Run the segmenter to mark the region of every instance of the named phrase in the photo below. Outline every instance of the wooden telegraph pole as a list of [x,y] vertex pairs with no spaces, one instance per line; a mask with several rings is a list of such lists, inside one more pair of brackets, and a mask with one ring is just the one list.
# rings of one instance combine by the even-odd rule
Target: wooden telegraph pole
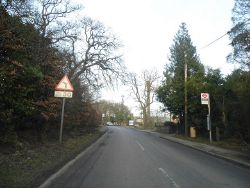
[[185,107],[184,112],[185,112],[184,116],[185,130],[185,136],[188,137],[188,119],[187,114],[188,114],[187,110],[188,112],[187,107],[187,66],[186,55],[185,53],[185,58],[184,62],[185,60],[184,75],[184,91],[185,89],[184,93],[185,97],[184,102]]

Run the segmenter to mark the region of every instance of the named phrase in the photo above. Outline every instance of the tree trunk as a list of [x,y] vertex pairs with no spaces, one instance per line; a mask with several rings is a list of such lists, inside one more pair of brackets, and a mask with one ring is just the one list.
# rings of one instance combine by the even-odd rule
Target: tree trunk
[[148,124],[148,121],[146,108],[144,108],[143,111],[143,127],[146,128],[147,128]]

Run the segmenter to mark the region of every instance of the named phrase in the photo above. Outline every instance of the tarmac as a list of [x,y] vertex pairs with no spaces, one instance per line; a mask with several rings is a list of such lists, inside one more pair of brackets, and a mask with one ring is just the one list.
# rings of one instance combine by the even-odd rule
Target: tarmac
[[164,139],[190,147],[197,150],[201,151],[221,159],[223,159],[246,168],[250,169],[250,153],[249,151],[243,152],[244,151],[239,151],[228,149],[226,149],[215,146],[202,143],[197,143],[199,142],[185,140],[177,138],[174,134],[169,134],[161,133],[149,130],[140,130],[142,131],[153,134],[155,134],[161,138]]
[[[138,129],[136,130],[146,132],[149,134],[154,134],[155,136],[159,136],[160,138],[168,140],[176,143],[181,144],[211,155],[218,158],[226,160],[242,167],[250,169],[250,154],[248,150],[248,152],[244,152],[227,149],[221,148],[214,146],[202,143],[180,139],[176,137],[172,134],[160,133],[155,131],[149,130],[142,130]],[[51,181],[57,177],[71,166],[74,162],[88,151],[92,147],[88,147],[88,148],[76,157],[76,158],[69,162],[61,169],[58,172],[54,174],[43,183],[39,188],[44,188],[49,187]],[[99,126],[98,129],[101,132],[105,133],[109,130],[107,126]],[[102,137],[95,142],[92,146],[97,145],[106,137]]]

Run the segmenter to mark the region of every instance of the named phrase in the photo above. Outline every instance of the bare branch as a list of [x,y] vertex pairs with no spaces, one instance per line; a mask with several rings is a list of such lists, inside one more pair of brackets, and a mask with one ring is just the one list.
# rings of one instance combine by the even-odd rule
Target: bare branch
[[80,21],[77,39],[74,44],[71,42],[72,47],[71,48],[72,52],[71,53],[76,62],[69,64],[74,66],[69,70],[72,81],[73,79],[81,78],[83,82],[88,82],[88,84],[95,88],[101,87],[105,85],[112,85],[124,76],[126,71],[122,61],[122,56],[117,52],[121,46],[119,41],[99,22],[93,20],[89,18],[84,18]]
[[[81,9],[81,5],[71,5],[71,4],[69,0],[37,0],[38,2],[38,7],[41,11],[36,12],[35,15],[34,22],[35,24],[41,32],[41,33],[43,37],[48,37],[50,34],[50,37],[54,42],[55,43],[68,37],[70,37],[66,31],[69,31],[70,28],[67,21],[63,23],[61,18],[65,18],[69,15]],[[61,36],[57,38],[56,34],[58,34],[60,30],[62,31]],[[62,34],[63,34],[65,35],[63,37]]]
[[148,126],[149,121],[150,117],[150,107],[151,105],[154,101],[155,96],[154,85],[158,80],[160,78],[156,70],[149,70],[151,71],[146,70],[145,71],[144,70],[140,76],[138,76],[133,73],[130,74],[127,81],[127,84],[130,86],[132,94],[135,96],[135,100],[139,103],[140,109],[142,110],[143,116],[144,125],[147,126]]

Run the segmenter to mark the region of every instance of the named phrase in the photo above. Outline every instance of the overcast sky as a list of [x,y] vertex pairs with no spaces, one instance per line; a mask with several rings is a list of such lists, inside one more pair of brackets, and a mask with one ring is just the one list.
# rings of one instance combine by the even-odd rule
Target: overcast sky
[[[197,48],[197,52],[200,56],[201,62],[206,66],[210,66],[214,68],[220,68],[223,74],[227,75],[233,70],[234,66],[226,62],[226,56],[231,52],[230,41],[227,36],[208,47],[201,49],[206,45],[229,31],[232,25],[231,20],[231,12],[234,4],[234,0],[77,0],[85,6],[81,13],[87,16],[100,21],[107,27],[108,27],[119,37],[123,44],[124,60],[129,70],[138,73],[145,69],[149,69],[155,67],[162,74],[164,67],[168,62],[169,48],[173,43],[173,39],[178,30],[181,23],[185,22],[193,43]],[[108,100],[121,101],[121,92],[104,92],[103,97]],[[129,99],[125,100],[126,103]]]

